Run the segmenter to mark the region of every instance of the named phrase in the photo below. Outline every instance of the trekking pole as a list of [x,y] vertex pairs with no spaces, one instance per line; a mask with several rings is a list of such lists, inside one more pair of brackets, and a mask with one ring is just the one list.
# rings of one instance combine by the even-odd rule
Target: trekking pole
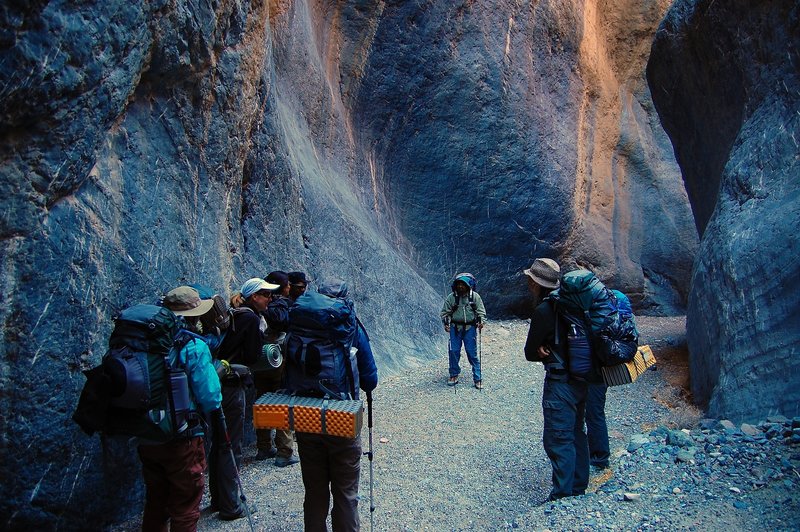
[[368,415],[369,443],[369,451],[365,453],[368,457],[369,463],[369,474],[370,504],[370,531],[372,532],[374,523],[373,519],[375,508],[373,494],[373,432],[372,409],[372,395],[371,390],[365,393],[367,397]]
[[[481,327],[478,327],[477,331],[478,337],[478,344],[479,364],[480,369],[481,367],[481,372],[483,371],[482,360],[482,336]],[[483,373],[481,373],[481,387],[479,390],[481,393],[483,389]],[[480,320],[477,321],[478,325],[482,324]]]
[[[448,342],[448,360],[449,362],[450,352],[452,349],[452,336],[451,336]],[[456,381],[453,386],[454,391],[454,395],[457,395],[458,378]]]
[[214,428],[221,432],[224,438],[224,445],[230,454],[230,458],[233,466],[240,495],[240,499],[245,510],[251,532],[255,532],[255,529],[250,510],[244,491],[235,457],[226,424],[224,415],[221,409],[219,411],[219,426]]

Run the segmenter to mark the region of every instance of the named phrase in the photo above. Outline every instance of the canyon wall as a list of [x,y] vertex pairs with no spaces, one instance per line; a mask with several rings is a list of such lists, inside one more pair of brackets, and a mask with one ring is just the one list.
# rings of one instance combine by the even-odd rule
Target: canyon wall
[[692,389],[695,399],[708,406],[709,415],[756,422],[772,412],[792,416],[800,415],[800,394],[796,376],[800,368],[800,268],[799,253],[800,202],[798,150],[800,143],[800,6],[794,1],[752,2],[676,1],[656,36],[646,73],[662,122],[672,140],[702,238],[693,273],[687,316]]
[[245,279],[277,269],[306,271],[315,279],[335,275],[349,281],[359,314],[370,332],[382,375],[443,355],[447,345],[437,318],[440,301],[456,271],[473,270],[492,317],[524,312],[529,303],[519,271],[541,254],[593,268],[612,285],[628,291],[642,312],[680,312],[684,306],[698,237],[668,140],[658,124],[643,75],[653,32],[667,7],[666,2],[586,2],[436,1],[421,5],[409,2],[220,0],[80,1],[7,2],[0,10],[0,174],[3,343],[0,347],[0,522],[5,529],[97,529],[139,513],[142,493],[132,442],[85,437],[70,419],[88,368],[100,362],[115,313],[136,302],[150,302],[179,283],[202,282],[229,296]]

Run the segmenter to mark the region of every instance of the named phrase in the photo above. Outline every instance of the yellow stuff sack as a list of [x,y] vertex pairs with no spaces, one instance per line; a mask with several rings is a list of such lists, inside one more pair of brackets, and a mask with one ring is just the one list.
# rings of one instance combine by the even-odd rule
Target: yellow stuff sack
[[644,372],[657,362],[649,345],[639,347],[633,359],[629,362],[617,365],[601,368],[603,379],[607,386],[613,386],[627,384],[634,382]]
[[337,400],[272,393],[266,393],[257,399],[253,407],[253,417],[254,427],[258,429],[272,428],[300,432],[322,434],[354,438],[360,434],[363,421],[363,403],[359,400]]

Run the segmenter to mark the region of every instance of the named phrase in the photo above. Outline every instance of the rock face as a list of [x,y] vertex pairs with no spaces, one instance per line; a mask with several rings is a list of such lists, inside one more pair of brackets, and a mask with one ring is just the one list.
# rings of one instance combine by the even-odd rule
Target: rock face
[[3,287],[0,401],[2,440],[0,523],[4,528],[99,528],[140,512],[142,491],[131,443],[86,438],[69,419],[85,379],[80,372],[100,362],[114,314],[134,303],[151,301],[179,283],[202,282],[229,296],[246,278],[278,269],[303,269],[316,279],[333,274],[348,281],[384,375],[446,351],[437,316],[440,302],[455,271],[473,270],[491,315],[521,311],[528,300],[518,272],[540,254],[592,267],[613,285],[630,293],[640,309],[669,312],[683,307],[697,241],[687,200],[667,138],[655,120],[643,74],[651,36],[666,7],[665,2],[534,3],[499,1],[412,3],[218,0],[86,1],[9,2],[0,9],[0,198],[0,255]]
[[519,271],[537,256],[558,256],[567,265],[577,262],[594,270],[600,277],[630,294],[640,309],[671,311],[682,307],[688,289],[689,263],[697,244],[679,180],[669,141],[657,123],[643,75],[652,32],[662,17],[665,2],[580,2],[568,7],[548,3],[524,4],[513,2],[483,2],[480,8],[467,2],[435,2],[422,9],[411,3],[386,4],[358,83],[348,79],[345,94],[353,94],[359,136],[372,177],[383,190],[389,206],[381,211],[388,230],[401,235],[406,250],[433,286],[446,286],[449,276],[463,270],[474,272],[490,311],[525,308],[527,297],[520,289]]
[[800,413],[800,395],[796,376],[800,368],[800,284],[799,239],[800,211],[798,147],[800,140],[800,53],[800,6],[795,2],[678,2],[674,5],[657,33],[646,73],[663,125],[672,139],[702,238],[694,269],[687,315],[687,337],[691,356],[692,388],[696,399],[708,403],[709,415],[752,421],[776,411],[792,416]]

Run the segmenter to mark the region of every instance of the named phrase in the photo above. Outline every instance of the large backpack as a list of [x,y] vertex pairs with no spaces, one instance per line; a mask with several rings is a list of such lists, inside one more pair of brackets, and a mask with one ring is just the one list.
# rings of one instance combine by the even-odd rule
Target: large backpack
[[[187,373],[180,359],[180,350],[192,337],[182,332],[183,321],[167,308],[153,305],[136,305],[123,311],[117,319],[109,341],[109,349],[98,366],[86,372],[87,379],[73,418],[88,435],[100,431],[110,435],[120,434],[133,436],[157,442],[166,442],[181,434],[188,426],[190,411],[190,396]],[[176,361],[174,366],[170,363],[171,359]]]
[[332,297],[315,292],[307,292],[295,300],[289,310],[289,328],[286,341],[286,383],[289,390],[298,394],[345,399],[355,397],[355,387],[358,380],[356,357],[351,351],[357,332],[357,322],[353,305],[348,299]]
[[615,295],[589,270],[574,270],[563,275],[558,289],[550,294],[550,298],[554,303],[557,316],[556,343],[560,342],[559,326],[567,326],[567,340],[566,351],[568,358],[569,372],[576,377],[585,378],[594,372],[598,363],[604,366],[614,365],[631,360],[636,352],[638,344],[638,334],[632,335],[630,325],[633,321],[621,317]]

